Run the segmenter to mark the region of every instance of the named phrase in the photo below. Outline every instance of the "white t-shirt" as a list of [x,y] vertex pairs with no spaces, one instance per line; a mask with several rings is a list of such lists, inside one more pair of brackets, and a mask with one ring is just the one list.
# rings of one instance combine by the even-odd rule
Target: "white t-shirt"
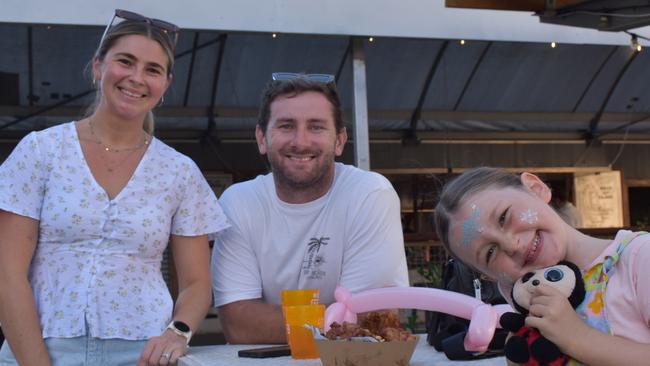
[[334,181],[326,195],[314,201],[303,204],[289,204],[280,200],[276,193],[272,173],[229,187],[219,199],[232,224],[220,237],[215,246],[212,257],[213,288],[216,306],[247,299],[261,299],[268,303],[279,304],[281,289],[320,288],[320,303],[333,304],[335,287],[340,284],[352,292],[381,287],[409,285],[401,225],[399,199],[389,181],[379,174],[337,163]]
[[103,338],[144,339],[161,334],[171,319],[173,304],[160,270],[163,253],[171,235],[194,236],[218,232],[229,225],[211,189],[193,161],[154,138],[127,185],[114,199],[110,200],[104,190],[95,180],[83,156],[74,123],[67,123],[27,135],[0,167],[0,209],[39,220],[39,238],[30,269],[29,277],[40,319],[43,337],[73,337],[86,335],[86,322],[89,336]]

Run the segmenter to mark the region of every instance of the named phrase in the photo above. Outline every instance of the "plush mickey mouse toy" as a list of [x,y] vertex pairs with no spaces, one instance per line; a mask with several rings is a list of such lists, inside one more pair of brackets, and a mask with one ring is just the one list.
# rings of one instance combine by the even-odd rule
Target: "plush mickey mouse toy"
[[508,312],[503,314],[500,319],[501,326],[514,334],[506,342],[504,350],[507,359],[513,362],[529,366],[549,366],[564,365],[568,360],[568,356],[564,355],[555,344],[542,336],[537,329],[526,327],[524,322],[529,310],[531,297],[536,286],[544,284],[554,287],[566,296],[574,309],[585,299],[585,288],[580,269],[572,262],[562,261],[555,265],[527,273],[514,283],[512,291],[512,299],[515,309],[520,313]]

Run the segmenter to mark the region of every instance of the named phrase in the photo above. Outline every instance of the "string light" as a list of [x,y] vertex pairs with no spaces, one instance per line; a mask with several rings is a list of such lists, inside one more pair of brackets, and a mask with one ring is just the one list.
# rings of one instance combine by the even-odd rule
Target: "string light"
[[631,37],[630,41],[630,45],[631,49],[637,52],[641,52],[643,46],[640,44],[639,39],[644,39],[642,40],[650,41],[650,38],[634,33],[627,31],[623,31],[626,33]]
[[272,33],[272,38],[277,38],[277,34],[276,33]]
[[460,45],[465,45],[465,43],[466,43],[464,39],[462,39],[459,41]]
[[368,40],[369,42],[373,42],[374,41],[374,37],[369,37]]
[[552,41],[550,46],[552,47],[550,48],[555,48],[557,47],[557,43],[554,41]]
[[631,36],[630,47],[634,50],[638,52],[642,51],[642,47],[638,40],[638,38],[636,34],[632,34]]

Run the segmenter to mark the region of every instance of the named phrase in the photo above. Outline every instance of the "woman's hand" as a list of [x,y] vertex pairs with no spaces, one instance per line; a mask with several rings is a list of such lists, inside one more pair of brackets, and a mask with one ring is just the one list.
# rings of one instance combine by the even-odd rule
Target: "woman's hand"
[[185,338],[175,333],[170,330],[166,330],[161,336],[153,337],[147,342],[139,359],[137,365],[140,366],[155,366],[175,365],[177,364],[178,358],[186,354],[188,348]]
[[[178,280],[179,293],[175,303],[174,312],[172,319],[181,320],[192,329],[198,329],[205,316],[210,305],[211,297],[210,275],[209,266],[210,255],[207,235],[193,236],[185,236],[171,235],[171,247]],[[151,338],[147,343],[137,364],[138,366],[161,365],[176,365],[178,358],[186,354],[188,349],[186,338],[168,329],[159,336]]]

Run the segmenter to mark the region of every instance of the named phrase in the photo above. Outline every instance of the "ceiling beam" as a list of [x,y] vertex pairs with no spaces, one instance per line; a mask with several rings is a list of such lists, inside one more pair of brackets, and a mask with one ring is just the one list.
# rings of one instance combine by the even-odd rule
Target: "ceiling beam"
[[220,41],[217,48],[217,59],[215,63],[215,67],[213,77],[211,90],[210,105],[208,109],[208,121],[206,127],[206,134],[209,134],[216,126],[216,117],[219,116],[216,112],[216,103],[221,67],[225,51],[225,46],[227,39],[227,33],[224,33],[219,36]]
[[592,76],[589,82],[583,91],[583,92],[574,105],[572,112],[575,112],[578,108],[586,95],[595,81],[600,75],[605,66],[609,61],[610,59],[616,52],[620,48],[617,46],[611,46],[611,50],[601,63],[598,69]]
[[354,37],[349,37],[346,48],[342,56],[337,69],[335,76],[335,82],[338,84],[345,65],[349,55],[350,54],[353,47],[353,43]]
[[193,77],[194,67],[197,50],[200,32],[195,30],[193,40],[193,45],[191,51],[191,55],[189,64],[188,69],[188,76],[186,82],[185,90],[184,94],[183,105],[185,107],[188,105],[190,92],[191,90],[191,85]]
[[441,61],[449,44],[449,40],[443,41],[443,43],[437,53],[435,58],[432,63],[428,73],[426,77],[421,91],[415,108],[410,119],[410,127],[404,138],[404,142],[410,144],[417,143],[418,140],[417,135],[417,125],[420,119],[423,105],[430,88],[430,85]]
[[587,0],[445,0],[445,6],[451,8],[462,8],[485,9],[500,10],[523,11],[530,11],[535,12],[549,10],[555,10],[585,2]]
[[37,101],[37,98],[34,94],[33,89],[34,70],[33,69],[33,27],[28,25],[27,32],[27,47],[28,69],[28,93],[27,97],[29,106],[33,106],[35,101]]
[[[539,167],[533,166],[525,167],[502,167],[502,169],[513,173],[529,172],[538,174],[545,173],[595,173],[611,171],[611,167],[593,166],[584,166],[580,167],[572,166],[563,167],[559,166],[555,167]],[[460,173],[474,168],[468,167],[464,168],[458,167],[449,169],[442,167],[434,167],[432,168],[407,168],[385,169],[380,169],[372,170],[378,173],[386,175],[387,174],[435,174],[456,173]]]
[[602,139],[605,136],[614,134],[621,131],[625,130],[625,135],[627,135],[629,128],[633,125],[650,120],[650,114],[648,114],[644,117],[642,117],[624,124],[622,125],[606,131],[603,131],[595,135],[598,139]]
[[630,29],[642,27],[650,24],[650,17],[648,13],[649,6],[647,1],[635,0],[591,0],[582,3],[564,7],[550,11],[538,12],[540,22],[545,23],[596,29],[600,31],[618,32]]
[[[594,117],[594,112],[510,112],[421,110],[421,120],[476,121],[499,121],[532,122],[558,122],[581,123],[588,122]],[[36,106],[32,107],[22,106],[0,106],[0,118],[14,118],[22,116],[38,115],[44,117],[75,118],[83,114],[86,109],[86,106],[50,106],[46,107]],[[169,106],[163,106],[155,109],[155,117],[184,118],[196,118],[207,117],[209,108],[203,106],[191,107]],[[238,107],[216,106],[214,114],[222,118],[257,118],[259,111],[257,107]],[[613,113],[603,113],[600,119],[600,123],[627,123],[641,119],[646,119],[648,114],[643,112],[615,112]],[[414,111],[407,109],[391,109],[389,110],[369,110],[369,118],[379,120],[408,120]],[[345,115],[350,115],[352,111],[344,111]],[[81,93],[78,97],[84,96],[89,93]],[[3,126],[0,122],[0,131]]]
[[494,42],[490,41],[485,45],[479,57],[474,65],[472,70],[464,85],[462,90],[458,97],[453,109],[455,111],[457,110],[477,71],[479,67],[482,63],[488,51]]
[[[29,113],[16,115],[12,114],[5,115],[0,112],[0,117],[7,116],[14,118],[16,120],[0,125],[0,131],[14,125],[18,124],[30,118],[41,115],[46,115],[46,113],[60,110],[62,106],[64,106],[73,101],[84,97],[95,92],[95,89],[90,89],[64,100],[48,106],[28,107],[7,107],[10,109],[16,109],[25,108],[30,111]],[[76,107],[77,112],[74,116],[81,116],[86,108]]]
[[[461,144],[484,144],[488,145],[517,144],[521,145],[540,144],[555,144],[559,145],[572,144],[585,144],[581,134],[577,132],[571,133],[547,132],[446,132],[420,131],[419,136],[423,144],[448,144],[452,145]],[[204,131],[197,129],[156,129],[156,136],[164,141],[179,143],[198,143],[204,135]],[[221,130],[213,131],[213,136],[219,136],[219,143],[255,143],[254,128],[232,130]],[[650,144],[650,134],[628,134],[618,133],[608,135],[601,140],[603,144]],[[402,135],[399,131],[369,130],[370,144],[400,144]],[[30,131],[23,130],[17,131],[3,131],[0,135],[0,144],[15,144]],[[353,143],[352,138],[347,143]]]
[[639,52],[634,50],[630,50],[630,54],[626,62],[620,70],[616,78],[610,87],[607,94],[600,107],[590,122],[589,129],[586,135],[586,140],[590,140],[596,137],[598,133],[598,127],[605,109],[608,104],[610,99],[629,67],[637,56]]

